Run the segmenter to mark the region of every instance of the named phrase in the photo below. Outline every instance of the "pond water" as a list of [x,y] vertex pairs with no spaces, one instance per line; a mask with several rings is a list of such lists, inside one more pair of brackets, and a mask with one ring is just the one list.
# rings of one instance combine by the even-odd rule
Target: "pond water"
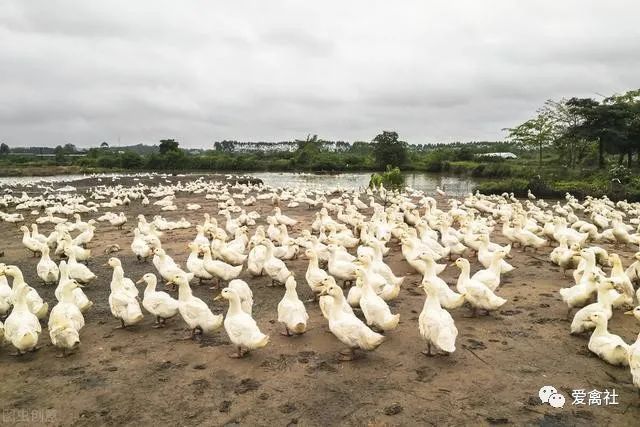
[[[302,187],[318,189],[322,189],[339,187],[344,188],[362,188],[368,185],[372,173],[356,173],[329,175],[324,175],[301,173],[250,173],[255,177],[263,180],[265,184],[273,186],[295,188]],[[415,189],[433,193],[438,186],[452,196],[463,196],[472,191],[477,184],[475,180],[468,177],[421,173],[405,173],[405,184]]]
[[[355,173],[328,175],[322,174],[279,172],[253,172],[245,174],[261,179],[267,185],[292,189],[301,188],[326,189],[339,187],[344,188],[362,188],[368,185],[371,173]],[[430,193],[434,192],[438,186],[453,197],[462,196],[472,191],[474,187],[478,182],[472,178],[461,176],[452,176],[422,173],[406,173],[405,177],[407,186]],[[42,177],[0,177],[0,186],[7,185],[29,185],[62,182],[70,182],[95,176],[108,177],[122,174],[101,174],[97,175],[58,175]],[[130,175],[149,176],[149,174],[142,173]]]

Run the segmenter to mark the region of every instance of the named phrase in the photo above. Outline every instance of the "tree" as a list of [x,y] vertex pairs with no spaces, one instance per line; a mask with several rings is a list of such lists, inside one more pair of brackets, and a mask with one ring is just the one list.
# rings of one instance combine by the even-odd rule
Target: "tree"
[[222,140],[224,141],[214,143],[214,149],[217,151],[227,152],[231,152],[235,151],[235,147],[236,143],[235,141],[226,140]]
[[9,146],[5,143],[1,143],[0,146],[0,155],[5,155],[9,154],[10,150]]
[[132,169],[137,168],[141,166],[143,162],[141,156],[133,151],[127,150],[122,154],[120,159],[121,167],[127,169]]
[[628,155],[628,166],[632,165],[632,153],[640,151],[639,143],[640,139],[640,90],[634,90],[622,95],[615,95],[605,99],[601,103],[590,98],[573,98],[566,102],[572,110],[582,118],[581,123],[571,128],[569,132],[598,143],[598,163],[600,168],[604,167],[604,153],[606,152],[619,155],[619,164],[623,161],[624,155]]
[[59,145],[55,147],[54,152],[56,163],[59,164],[64,163],[65,159],[65,151],[63,147]]
[[77,152],[77,149],[75,145],[70,143],[67,143],[62,147],[66,155],[67,154],[72,154]]
[[573,168],[578,163],[582,161],[588,150],[592,142],[584,137],[572,133],[572,129],[580,125],[584,119],[572,109],[567,100],[563,98],[559,101],[547,100],[542,108],[549,116],[553,124],[554,139],[553,144],[560,152],[562,157],[566,162],[568,167]]
[[176,140],[172,139],[162,139],[164,140],[160,140],[159,150],[160,154],[165,154],[172,151],[178,151],[179,149],[179,144]]
[[548,147],[554,140],[555,135],[553,121],[548,111],[542,110],[538,110],[538,115],[534,118],[529,120],[514,128],[505,129],[509,132],[508,138],[512,141],[527,147],[527,146],[537,148],[539,156],[539,166],[542,167],[542,156],[543,148]]
[[399,141],[397,132],[391,131],[384,131],[373,139],[373,151],[376,167],[383,170],[388,166],[395,167],[401,167],[405,165],[407,158],[407,142]]

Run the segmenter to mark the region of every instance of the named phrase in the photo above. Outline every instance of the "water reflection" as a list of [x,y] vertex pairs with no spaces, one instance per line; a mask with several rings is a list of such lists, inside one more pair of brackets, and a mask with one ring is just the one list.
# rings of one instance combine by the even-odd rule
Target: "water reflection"
[[[267,185],[292,189],[305,188],[324,190],[338,187],[351,189],[356,188],[363,188],[368,185],[371,174],[366,172],[330,175],[324,175],[305,173],[252,172],[245,174],[261,179]],[[406,173],[405,176],[407,185],[415,189],[424,191],[432,194],[438,186],[453,197],[462,196],[472,191],[477,182],[467,177],[420,173]],[[63,182],[71,182],[92,177],[109,178],[116,176],[124,176],[120,174],[99,174],[97,175],[60,175],[41,177],[0,177],[0,185],[25,185],[29,186],[40,184]],[[128,176],[154,176],[158,177],[158,175],[143,173],[139,174],[131,174]],[[181,173],[181,177],[187,176]],[[104,184],[110,182],[105,180]]]

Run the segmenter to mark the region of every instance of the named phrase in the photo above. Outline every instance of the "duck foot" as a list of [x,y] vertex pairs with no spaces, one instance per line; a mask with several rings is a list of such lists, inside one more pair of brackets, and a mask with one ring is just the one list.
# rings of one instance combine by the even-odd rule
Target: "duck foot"
[[237,352],[230,353],[228,356],[231,358],[239,359],[240,358],[244,357],[247,353],[248,352],[243,352],[242,348],[240,347],[238,347]]
[[292,335],[289,330],[288,327],[285,326],[285,331],[281,331],[280,334],[284,336],[287,336],[288,337]]
[[353,349],[349,349],[347,350],[343,350],[338,353],[338,360],[343,361],[352,361],[356,359],[356,355],[354,350]]

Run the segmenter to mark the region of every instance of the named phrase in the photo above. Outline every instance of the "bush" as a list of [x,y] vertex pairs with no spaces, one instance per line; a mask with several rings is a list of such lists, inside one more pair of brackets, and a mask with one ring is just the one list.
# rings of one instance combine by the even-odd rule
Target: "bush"
[[371,176],[369,186],[371,188],[376,188],[383,184],[386,188],[393,189],[400,189],[404,187],[404,177],[398,167],[392,168],[389,166],[387,166],[387,170],[383,174],[375,173]]

